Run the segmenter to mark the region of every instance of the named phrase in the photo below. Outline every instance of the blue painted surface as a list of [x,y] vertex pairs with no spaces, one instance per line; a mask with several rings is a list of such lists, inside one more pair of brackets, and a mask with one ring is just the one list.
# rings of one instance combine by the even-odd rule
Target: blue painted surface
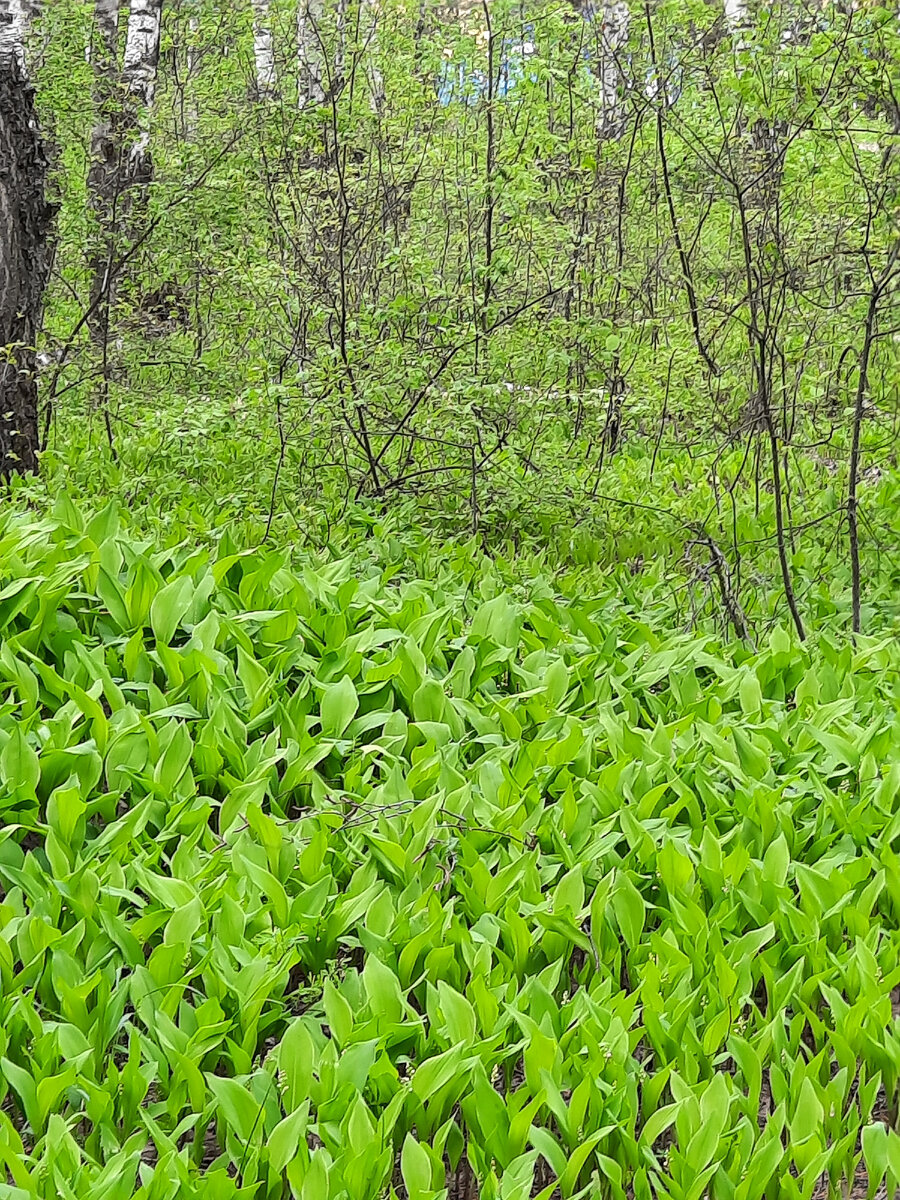
[[[435,82],[437,98],[443,107],[455,102],[467,105],[475,105],[488,94],[488,81],[486,72],[479,67],[470,69],[465,60],[447,61]],[[495,98],[507,97],[527,75],[531,82],[537,82],[537,72],[527,70],[527,62],[535,52],[533,28],[526,26],[522,39],[504,39],[498,48],[500,64],[494,92]],[[682,80],[676,56],[670,55],[666,64],[666,98],[669,105],[674,104],[682,91]],[[582,78],[578,81],[581,87],[599,87],[599,81],[592,67],[592,62],[596,55],[586,43],[582,51]],[[589,0],[582,10],[585,22],[592,22],[595,17],[595,9]],[[645,94],[651,97],[655,90],[652,72],[648,72],[644,87]],[[626,52],[622,57],[626,68],[631,65],[632,56]]]
[[[489,93],[487,73],[480,68],[469,68],[464,60],[457,62],[448,61],[436,83],[437,98],[442,105],[448,105],[455,101],[467,104],[475,104]],[[528,26],[522,39],[503,39],[498,48],[500,62],[493,95],[499,98],[505,97],[525,78],[527,61],[534,51],[533,43],[529,39],[534,33]],[[528,76],[532,82],[536,81],[537,75],[531,71]]]

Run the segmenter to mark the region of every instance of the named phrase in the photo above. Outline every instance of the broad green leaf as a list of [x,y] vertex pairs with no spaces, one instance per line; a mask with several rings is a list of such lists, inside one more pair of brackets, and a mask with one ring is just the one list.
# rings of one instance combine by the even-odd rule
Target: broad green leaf
[[249,1142],[254,1129],[258,1129],[260,1115],[260,1106],[247,1087],[236,1079],[221,1077],[207,1073],[205,1078],[227,1124],[243,1143]]
[[150,623],[158,643],[166,646],[170,644],[179,625],[190,607],[194,591],[194,583],[190,577],[182,575],[172,580],[157,592],[152,601],[150,608]]
[[432,1165],[428,1154],[410,1133],[405,1138],[401,1153],[401,1171],[408,1195],[410,1200],[430,1200],[433,1195]]
[[349,676],[344,675],[339,682],[326,687],[320,703],[321,726],[323,736],[330,738],[338,738],[343,734],[358,711],[358,699],[356,690]]
[[[7,800],[12,799],[35,799],[40,776],[40,766],[37,754],[30,744],[20,725],[16,725],[0,754],[0,777]],[[4,803],[0,799],[0,807]]]

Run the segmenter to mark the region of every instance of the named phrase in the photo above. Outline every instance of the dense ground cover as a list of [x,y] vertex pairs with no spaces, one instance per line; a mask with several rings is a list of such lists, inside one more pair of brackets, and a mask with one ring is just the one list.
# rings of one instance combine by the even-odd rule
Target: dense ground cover
[[555,578],[487,561],[470,547],[377,551],[364,543],[343,560],[288,561],[287,551],[159,546],[120,526],[112,508],[87,521],[66,502],[51,516],[6,515],[0,535],[0,770],[4,821],[0,844],[0,1146],[6,1198],[261,1198],[488,1197],[813,1197],[855,1179],[859,1195],[900,1178],[900,1139],[894,1131],[898,1080],[898,828],[900,653],[894,641],[821,636],[801,647],[779,625],[750,647],[681,630],[654,572]]
[[[873,3],[619,2],[320,0],[0,0],[1,43],[17,30],[47,151],[54,253],[34,340],[0,335],[0,354],[39,397],[32,439],[39,474],[4,482],[0,541],[0,1200],[783,1200],[887,1196],[900,1185],[900,647],[900,321],[898,14]],[[0,443],[16,421],[2,406]]]

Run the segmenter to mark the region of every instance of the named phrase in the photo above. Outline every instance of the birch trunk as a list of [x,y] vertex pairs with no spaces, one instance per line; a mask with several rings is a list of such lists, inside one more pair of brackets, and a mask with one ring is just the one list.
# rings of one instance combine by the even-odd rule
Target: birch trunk
[[326,94],[326,63],[324,51],[324,0],[298,0],[297,19],[298,87],[298,99],[301,107],[324,102]]
[[192,141],[196,139],[199,120],[199,112],[197,102],[194,76],[197,68],[196,46],[199,36],[199,19],[192,15],[189,19],[189,39],[186,57],[186,63],[187,85],[190,89],[185,118],[185,135],[188,141]]
[[385,95],[383,79],[378,62],[378,28],[379,6],[378,0],[361,0],[362,9],[361,16],[364,36],[363,59],[365,70],[365,76],[368,82],[370,104],[373,111],[379,112],[383,105]]
[[35,341],[41,317],[44,290],[49,272],[49,238],[53,213],[45,199],[46,160],[35,113],[33,95],[23,68],[24,42],[7,37],[0,46],[0,477],[37,470],[38,460],[37,382]]
[[252,0],[253,16],[253,36],[257,94],[259,98],[271,97],[276,91],[277,81],[272,34],[271,29],[269,0]]
[[26,67],[26,46],[31,18],[31,5],[25,0],[0,0],[0,55],[4,60],[13,56],[24,74]]
[[91,46],[90,61],[96,66],[105,64],[107,71],[114,69],[117,59],[119,12],[119,0],[94,0],[94,24],[98,41]]
[[602,138],[610,139],[622,137],[625,126],[624,77],[619,58],[625,52],[629,31],[629,11],[627,5],[620,0],[613,0],[603,4],[598,13],[600,24],[598,76],[601,88],[601,109],[598,125],[598,132]]
[[93,68],[94,118],[91,134],[91,162],[88,179],[92,198],[105,197],[109,191],[108,182],[115,169],[115,157],[113,128],[115,115],[118,42],[119,0],[95,0],[94,13],[94,32],[89,57]]
[[153,103],[156,85],[161,33],[162,0],[131,0],[122,75],[123,82],[130,104],[128,120],[132,127],[132,141],[128,149],[128,170],[127,185],[146,185],[152,180],[152,162],[147,115]]
[[724,11],[726,24],[731,32],[739,31],[747,24],[749,13],[747,0],[724,0]]

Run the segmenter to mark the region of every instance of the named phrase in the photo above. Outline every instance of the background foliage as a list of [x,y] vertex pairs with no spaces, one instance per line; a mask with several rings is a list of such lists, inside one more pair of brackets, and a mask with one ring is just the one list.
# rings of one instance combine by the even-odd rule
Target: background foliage
[[[266,532],[322,541],[355,501],[382,511],[413,500],[415,522],[449,535],[475,531],[487,547],[508,540],[549,548],[554,559],[608,563],[666,554],[707,617],[724,611],[719,589],[706,596],[710,537],[725,557],[735,596],[752,620],[770,617],[774,581],[796,571],[800,607],[814,620],[823,590],[845,605],[850,454],[856,408],[860,407],[859,520],[868,626],[893,620],[896,473],[897,31],[894,16],[881,8],[768,6],[739,34],[710,6],[659,3],[631,12],[627,41],[605,53],[606,13],[503,2],[454,14],[393,4],[378,10],[377,39],[356,9],[321,21],[333,87],[325,103],[299,106],[294,3],[270,6],[278,90],[255,99],[250,5],[175,4],[167,8],[152,133],[154,176],[141,216],[121,217],[110,249],[114,283],[108,335],[98,339],[85,319],[95,248],[85,190],[92,117],[88,10],[77,0],[60,0],[43,15],[39,85],[48,127],[59,149],[60,229],[56,278],[46,320],[48,435],[44,467],[49,492],[121,497],[141,521],[215,533],[226,525],[255,541]],[[618,87],[614,132],[599,77],[611,64]],[[865,342],[872,345],[860,398],[857,394]]]

